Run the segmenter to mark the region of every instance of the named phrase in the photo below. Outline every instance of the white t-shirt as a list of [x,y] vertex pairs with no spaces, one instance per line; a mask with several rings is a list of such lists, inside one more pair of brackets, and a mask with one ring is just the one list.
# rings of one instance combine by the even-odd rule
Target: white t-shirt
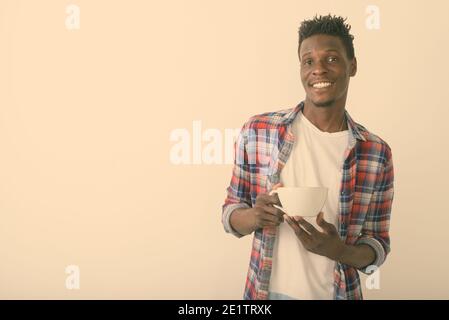
[[[293,149],[280,175],[281,183],[286,187],[313,186],[323,186],[328,188],[328,197],[323,208],[324,219],[328,222],[338,226],[339,198],[345,149],[349,146],[350,131],[348,130],[332,133],[323,132],[310,122],[300,111],[292,124],[292,128],[295,139]],[[315,254],[306,250],[296,236],[292,228],[285,222],[280,225],[277,232],[273,254],[272,272],[269,289],[271,296],[286,296],[290,298],[305,300],[334,299],[334,274],[335,262],[326,257]],[[317,226],[316,218],[305,218],[308,222],[313,224],[318,230],[323,231]]]

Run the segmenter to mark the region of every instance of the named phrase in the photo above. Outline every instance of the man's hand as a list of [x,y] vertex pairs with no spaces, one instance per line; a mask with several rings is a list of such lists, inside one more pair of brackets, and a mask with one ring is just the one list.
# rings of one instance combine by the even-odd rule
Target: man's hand
[[345,249],[345,245],[338,235],[338,232],[334,225],[325,221],[323,217],[323,212],[320,212],[317,217],[317,223],[323,230],[323,232],[319,231],[312,225],[299,216],[289,217],[290,216],[285,216],[286,221],[293,229],[296,235],[303,245],[307,250],[316,254],[328,257],[330,259],[337,261],[341,258]]
[[[256,199],[255,206],[249,210],[253,219],[253,224],[254,230],[265,227],[270,226],[276,226],[285,221],[283,217],[284,213],[280,210],[274,207],[273,208],[273,204],[280,206],[281,205],[277,194],[259,194]],[[277,184],[273,187],[273,191],[274,190],[283,185]]]
[[[257,229],[269,226],[277,226],[284,221],[282,211],[274,207],[273,204],[280,205],[280,202],[277,194],[270,195],[268,194],[258,194],[254,207],[248,208],[237,209],[232,212],[230,218],[230,223],[232,228],[242,235],[246,235],[251,233]],[[273,185],[273,190],[274,190],[283,185],[279,184]]]

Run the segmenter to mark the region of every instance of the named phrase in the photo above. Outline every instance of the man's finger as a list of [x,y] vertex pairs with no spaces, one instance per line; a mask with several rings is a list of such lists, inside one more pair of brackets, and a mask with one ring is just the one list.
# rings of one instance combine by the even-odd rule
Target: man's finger
[[279,188],[283,186],[282,183],[279,183],[275,184],[272,188],[272,190],[277,190],[275,189]]
[[281,210],[275,207],[269,206],[268,205],[263,207],[263,210],[275,216],[281,217],[281,219],[284,215],[284,212]]
[[301,229],[297,223],[290,217],[286,215],[284,215],[284,218],[285,220],[288,224],[295,232],[296,233],[301,231]]
[[297,216],[295,218],[300,226],[302,226],[309,234],[313,235],[319,232],[318,231],[312,224],[311,224],[301,217]]
[[279,198],[277,193],[275,191],[273,194],[269,195],[270,197],[271,204],[275,204],[279,206],[283,206],[282,205]]
[[283,222],[283,217],[274,215],[270,213],[267,214],[263,216],[261,216],[261,220],[267,220],[278,223]]
[[278,194],[275,192],[274,191],[279,188],[284,186],[283,185],[282,183],[276,183],[272,188],[272,190],[270,194],[273,198],[274,203],[272,203],[281,206],[282,206],[279,199]]
[[263,219],[261,221],[264,226],[278,226],[281,222],[279,220]]
[[260,194],[257,198],[256,202],[259,202],[264,205],[273,205],[271,204],[281,205],[277,194],[275,193],[271,194]]
[[334,225],[329,223],[324,220],[324,213],[322,212],[321,211],[318,215],[316,220],[318,225],[327,233],[329,234],[333,234],[337,232],[335,227]]
[[286,215],[285,220],[292,228],[297,236],[303,244],[304,244],[311,240],[310,235],[304,230],[301,227],[294,219]]

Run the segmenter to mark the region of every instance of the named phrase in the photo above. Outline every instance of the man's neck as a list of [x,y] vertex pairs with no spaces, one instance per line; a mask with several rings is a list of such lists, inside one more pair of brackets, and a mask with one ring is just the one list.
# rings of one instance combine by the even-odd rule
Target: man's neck
[[337,104],[330,106],[322,107],[318,107],[314,105],[310,102],[306,101],[304,105],[303,113],[305,117],[319,129],[324,132],[328,132],[331,133],[341,131],[347,129],[347,124],[344,118],[345,108],[345,104]]

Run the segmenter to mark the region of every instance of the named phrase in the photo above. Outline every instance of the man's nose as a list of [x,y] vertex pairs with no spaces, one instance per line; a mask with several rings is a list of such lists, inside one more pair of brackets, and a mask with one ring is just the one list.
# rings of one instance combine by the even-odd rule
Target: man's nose
[[323,62],[319,61],[315,63],[313,71],[312,71],[314,75],[318,75],[322,74],[327,73],[327,70]]

